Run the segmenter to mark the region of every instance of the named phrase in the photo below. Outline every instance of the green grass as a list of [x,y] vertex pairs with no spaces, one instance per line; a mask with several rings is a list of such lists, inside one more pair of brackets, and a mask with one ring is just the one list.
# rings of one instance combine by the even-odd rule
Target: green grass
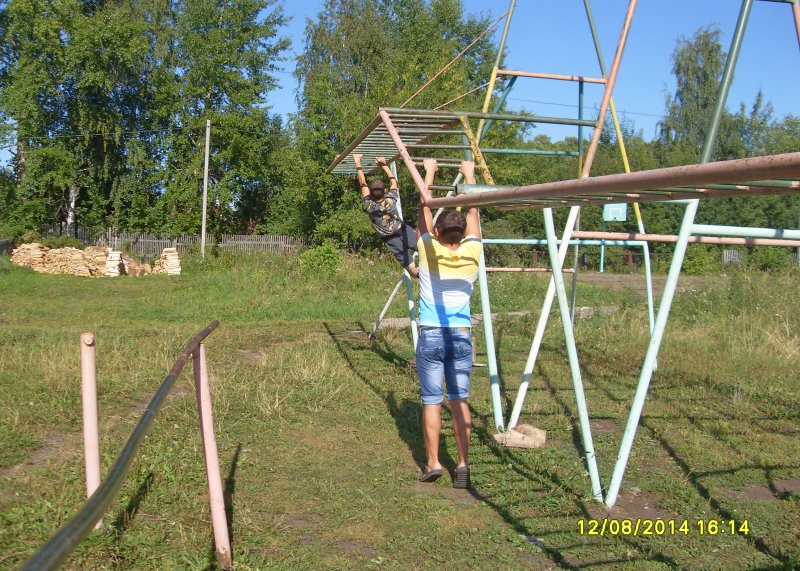
[[[800,566],[800,496],[778,491],[773,500],[751,499],[751,486],[778,488],[781,481],[800,478],[797,372],[800,368],[800,286],[795,275],[736,274],[722,283],[678,295],[618,504],[610,513],[591,499],[588,479],[576,443],[580,436],[558,319],[549,328],[521,420],[548,430],[548,447],[531,451],[502,449],[488,443],[493,429],[487,369],[477,369],[474,377],[472,458],[474,494],[453,492],[447,475],[434,486],[415,483],[423,456],[416,377],[406,361],[414,355],[408,330],[385,330],[371,343],[365,335],[399,275],[390,263],[349,257],[333,279],[302,275],[296,257],[184,260],[184,276],[104,279],[41,275],[10,266],[7,256],[0,263],[0,568],[15,568],[76,511],[83,500],[78,339],[83,330],[97,333],[102,462],[106,471],[185,341],[214,318],[223,322],[206,343],[222,475],[231,513],[234,559],[239,569],[304,569],[423,568],[528,569],[587,566],[612,569],[789,569]],[[160,413],[104,526],[81,544],[65,568],[202,569],[214,567],[207,493],[190,375],[186,371]],[[643,301],[637,293],[580,287],[578,305],[621,307],[616,313],[577,322],[576,331],[601,478],[608,483],[647,341],[647,319]],[[496,325],[504,405],[509,411],[521,376],[547,277],[534,275],[493,275],[490,284],[494,312],[529,310],[533,316],[501,317]],[[606,537],[579,535],[578,519],[638,517],[648,518],[749,520],[750,536],[699,536],[695,523],[688,536]],[[452,470],[455,447],[449,417],[444,417],[443,460]],[[487,361],[480,328],[476,330],[479,362]],[[389,315],[403,317],[406,303],[398,298]]]

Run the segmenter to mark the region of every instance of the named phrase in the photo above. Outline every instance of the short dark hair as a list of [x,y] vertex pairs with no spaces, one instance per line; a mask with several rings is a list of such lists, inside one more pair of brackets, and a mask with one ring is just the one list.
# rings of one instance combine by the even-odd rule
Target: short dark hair
[[369,188],[371,191],[376,189],[385,190],[385,185],[384,181],[380,179],[375,179],[377,180],[374,180],[370,183]]
[[440,239],[446,243],[451,244],[460,243],[464,237],[466,229],[466,218],[462,212],[455,210],[444,210],[437,219],[434,228],[438,230]]

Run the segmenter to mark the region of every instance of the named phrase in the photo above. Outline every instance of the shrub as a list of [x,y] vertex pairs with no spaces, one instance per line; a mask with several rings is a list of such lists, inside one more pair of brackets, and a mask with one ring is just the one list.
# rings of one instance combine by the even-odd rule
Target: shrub
[[82,249],[86,246],[81,241],[73,237],[67,236],[62,236],[58,237],[48,237],[41,240],[42,245],[52,249],[57,248],[72,247]]
[[768,247],[761,246],[753,248],[749,260],[752,267],[759,270],[773,272],[787,270],[790,266],[791,262],[790,253],[788,249],[784,247]]
[[333,277],[336,273],[342,259],[342,254],[332,242],[326,242],[321,245],[310,248],[300,256],[300,264],[302,272],[306,275],[322,275],[328,277]]
[[685,258],[683,264],[683,270],[686,274],[693,275],[701,275],[714,273],[720,271],[720,262],[716,252],[703,245],[690,244],[687,249]]

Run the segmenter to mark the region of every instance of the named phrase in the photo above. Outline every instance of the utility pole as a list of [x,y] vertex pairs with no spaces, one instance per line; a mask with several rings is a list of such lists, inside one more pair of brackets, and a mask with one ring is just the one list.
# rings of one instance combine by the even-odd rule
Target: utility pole
[[202,212],[201,235],[201,258],[204,260],[206,239],[206,218],[208,186],[209,156],[211,121],[207,119],[206,126],[205,149],[205,159],[204,172],[203,191]]

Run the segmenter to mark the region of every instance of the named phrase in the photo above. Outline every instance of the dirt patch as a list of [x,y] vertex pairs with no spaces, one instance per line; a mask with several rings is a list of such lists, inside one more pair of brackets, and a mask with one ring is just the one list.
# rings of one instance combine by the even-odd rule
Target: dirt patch
[[800,498],[800,479],[787,479],[785,480],[775,480],[772,487],[752,484],[747,486],[742,491],[733,491],[729,493],[730,497],[748,500],[771,501],[776,501],[792,495]]
[[481,500],[468,490],[457,489],[449,486],[441,486],[428,483],[417,482],[412,485],[414,490],[420,493],[432,496],[442,496],[456,505],[471,505],[476,503]]
[[[15,478],[22,470],[34,467],[40,467],[50,464],[62,462],[69,458],[82,453],[83,441],[83,436],[81,432],[67,433],[54,432],[44,436],[44,443],[42,447],[31,452],[27,459],[20,463],[0,470],[0,478]],[[111,429],[125,417],[135,414],[141,414],[149,405],[155,393],[151,393],[140,401],[135,403],[122,415],[112,415],[100,420],[104,429]],[[190,393],[195,392],[188,386],[174,386],[168,395],[167,400]]]
[[346,552],[359,555],[367,559],[374,559],[376,554],[372,548],[350,541],[342,540],[335,542],[335,545]]
[[614,433],[619,432],[620,429],[614,421],[605,419],[607,420],[602,420],[590,421],[590,427],[593,434],[595,433],[599,434],[604,433]]
[[619,519],[634,519],[638,518],[650,520],[659,519],[665,520],[670,518],[669,514],[666,514],[658,509],[660,495],[643,492],[635,487],[619,496],[613,508],[607,508],[594,502],[586,507],[590,517],[594,519],[610,518]]
[[245,360],[255,362],[263,362],[265,359],[265,355],[260,351],[253,351],[245,349],[237,349],[237,350]]
[[793,494],[800,497],[800,479],[786,479],[784,480],[775,480],[774,485],[776,489],[779,493],[786,494]]
[[34,450],[26,460],[16,465],[0,470],[0,477],[7,478],[14,478],[23,470],[33,467],[40,467],[52,463],[61,462],[74,455],[80,453],[82,442],[82,433],[51,433],[44,436],[44,445],[40,448]]
[[316,514],[298,513],[290,513],[273,516],[275,521],[289,528],[305,530],[317,527],[322,520],[321,516]]

